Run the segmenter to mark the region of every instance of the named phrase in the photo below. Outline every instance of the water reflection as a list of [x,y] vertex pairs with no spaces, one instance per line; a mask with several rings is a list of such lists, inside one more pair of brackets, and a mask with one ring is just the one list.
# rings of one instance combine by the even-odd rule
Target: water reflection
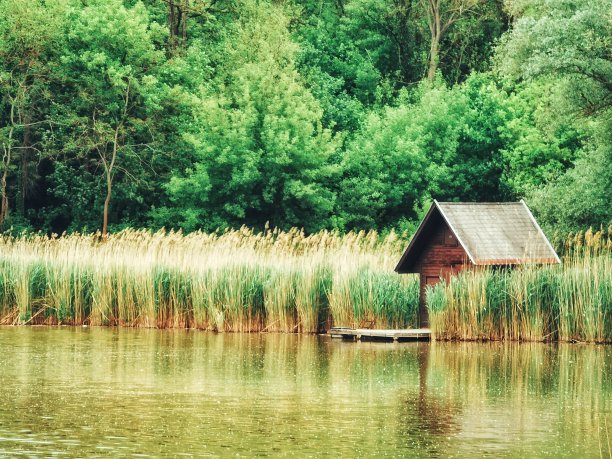
[[400,396],[401,405],[400,414],[400,423],[405,431],[404,436],[413,446],[417,444],[420,449],[424,449],[430,454],[440,453],[447,447],[449,436],[457,432],[458,428],[456,421],[462,412],[461,405],[438,395],[435,390],[429,390],[430,354],[431,346],[427,344],[421,344],[417,349],[419,383],[418,391],[408,390]]
[[612,437],[612,356],[610,347],[597,346],[448,343],[343,343],[320,337],[273,334],[214,334],[202,332],[63,328],[0,328],[0,456],[21,454],[47,456],[54,453],[83,456],[109,453],[175,456],[181,454],[203,455],[388,456],[450,457],[459,455],[584,457],[606,455],[606,424]]

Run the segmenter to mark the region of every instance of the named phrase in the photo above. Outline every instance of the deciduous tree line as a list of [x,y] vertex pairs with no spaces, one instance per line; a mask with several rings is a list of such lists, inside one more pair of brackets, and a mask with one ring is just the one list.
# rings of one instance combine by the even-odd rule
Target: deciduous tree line
[[299,226],[310,232],[322,229],[412,229],[430,199],[484,201],[526,199],[547,228],[568,231],[612,223],[610,197],[612,188],[610,20],[610,0],[143,0],[0,0],[0,224],[2,231],[39,230],[50,232],[118,229],[129,226],[212,230],[240,226]]

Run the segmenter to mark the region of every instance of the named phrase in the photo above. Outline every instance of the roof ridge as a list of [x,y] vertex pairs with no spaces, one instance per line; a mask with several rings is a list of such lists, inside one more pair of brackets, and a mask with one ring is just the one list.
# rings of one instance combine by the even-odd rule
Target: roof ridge
[[500,202],[447,202],[437,201],[439,205],[440,204],[464,205],[489,205],[493,204],[498,205],[520,205],[522,201]]

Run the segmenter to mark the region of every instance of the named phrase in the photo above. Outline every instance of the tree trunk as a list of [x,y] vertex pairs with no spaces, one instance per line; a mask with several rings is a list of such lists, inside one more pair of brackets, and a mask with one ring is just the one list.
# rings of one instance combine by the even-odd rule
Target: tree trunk
[[433,82],[435,78],[436,72],[438,67],[439,53],[439,35],[432,35],[432,39],[430,49],[430,55],[428,71],[428,81]]
[[168,5],[168,17],[169,35],[169,39],[168,56],[171,57],[174,53],[175,48],[176,44],[176,30],[175,26],[176,22],[176,12],[174,2],[174,0],[169,0]]
[[106,239],[108,231],[108,218],[109,206],[111,198],[112,192],[112,180],[111,175],[108,169],[106,170],[107,192],[106,197],[104,203],[103,217],[102,238]]
[[9,212],[9,205],[7,193],[7,179],[9,167],[11,162],[12,150],[12,139],[14,131],[14,112],[15,108],[13,103],[11,107],[11,113],[10,117],[11,121],[11,127],[9,131],[7,143],[3,147],[3,155],[2,160],[3,172],[2,177],[0,180],[0,228],[4,230],[4,224]]
[[439,48],[442,32],[440,9],[439,0],[429,0],[429,19],[430,23],[429,25],[431,33],[431,38],[429,62],[428,75],[428,81],[433,82],[438,67],[439,59]]
[[20,178],[19,197],[17,210],[20,215],[25,216],[25,202],[28,194],[29,174],[29,157],[31,141],[31,135],[32,129],[29,116],[25,118],[25,121],[22,147],[21,152]]
[[[4,223],[8,214],[8,201],[6,189],[7,169],[8,169],[5,162],[4,166],[5,166],[2,177],[0,180],[0,191],[1,195],[0,212],[0,228],[4,230]],[[6,158],[6,152],[5,155]]]
[[187,14],[189,6],[189,0],[168,0],[168,21],[170,37],[169,38],[169,47],[168,54],[170,58],[175,52],[177,48],[184,47],[186,40],[186,28]]
[[186,30],[187,24],[186,26],[188,6],[188,0],[183,1],[183,9],[181,17],[181,46],[184,47],[186,46],[187,37],[186,34]]
[[114,133],[113,150],[111,159],[110,164],[104,163],[105,168],[107,189],[106,197],[104,202],[102,235],[103,239],[107,239],[108,229],[108,220],[109,208],[112,195],[112,186],[113,172],[116,159],[117,155],[118,145],[118,138],[119,130],[120,126],[117,126]]

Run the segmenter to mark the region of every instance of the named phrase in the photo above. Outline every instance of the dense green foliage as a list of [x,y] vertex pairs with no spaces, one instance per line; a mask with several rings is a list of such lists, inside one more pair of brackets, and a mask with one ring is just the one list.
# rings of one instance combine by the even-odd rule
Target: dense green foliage
[[483,201],[526,199],[547,229],[565,232],[612,223],[610,200],[612,178],[611,117],[610,0],[288,0],[284,2],[246,0],[0,0],[0,224],[3,230],[80,231],[124,227],[174,228],[188,231],[247,226],[303,227],[306,231],[397,228],[410,231],[430,199]]

